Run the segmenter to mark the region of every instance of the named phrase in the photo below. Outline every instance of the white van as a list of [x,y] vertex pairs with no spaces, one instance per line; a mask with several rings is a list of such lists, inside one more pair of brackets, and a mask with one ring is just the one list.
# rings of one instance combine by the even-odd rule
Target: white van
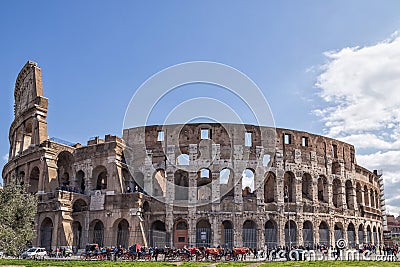
[[44,259],[45,256],[47,256],[47,253],[45,248],[32,247],[20,255],[24,259],[30,258],[28,259]]

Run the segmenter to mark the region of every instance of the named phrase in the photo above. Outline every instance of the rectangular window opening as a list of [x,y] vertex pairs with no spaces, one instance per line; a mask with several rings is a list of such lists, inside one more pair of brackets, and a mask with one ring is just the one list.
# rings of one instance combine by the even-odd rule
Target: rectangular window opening
[[164,131],[158,131],[157,141],[164,141]]
[[290,139],[292,139],[290,134],[286,134],[285,132],[284,137],[284,144],[291,144],[292,142],[292,140]]
[[308,147],[308,137],[302,137],[302,146],[304,147]]
[[337,158],[337,145],[336,144],[332,144],[332,156],[335,158]]
[[250,132],[246,132],[245,135],[245,146],[250,147],[252,146],[252,133]]
[[210,129],[201,129],[201,139],[210,139]]

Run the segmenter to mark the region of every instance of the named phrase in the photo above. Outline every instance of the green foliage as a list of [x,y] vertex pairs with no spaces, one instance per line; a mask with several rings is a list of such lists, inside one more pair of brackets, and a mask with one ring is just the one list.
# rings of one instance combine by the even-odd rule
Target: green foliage
[[9,255],[18,255],[21,251],[25,249],[27,244],[32,241],[34,234],[34,222],[37,206],[36,198],[33,195],[25,194],[23,186],[14,184],[7,184],[0,193],[0,250],[3,251]]

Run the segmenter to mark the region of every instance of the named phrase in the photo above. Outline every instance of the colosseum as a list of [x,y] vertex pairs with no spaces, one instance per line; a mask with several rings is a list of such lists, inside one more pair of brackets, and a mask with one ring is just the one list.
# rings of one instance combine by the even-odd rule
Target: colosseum
[[14,120],[11,125],[9,135],[10,146],[8,162],[1,173],[5,184],[17,182],[27,184],[27,190],[39,197],[36,219],[36,237],[32,245],[45,247],[72,246],[78,250],[88,243],[97,243],[103,246],[120,245],[124,247],[137,243],[149,246],[168,246],[180,248],[184,246],[245,246],[254,248],[295,245],[312,247],[318,244],[334,245],[335,240],[343,237],[351,248],[366,242],[378,244],[382,241],[382,208],[383,204],[382,179],[377,171],[370,171],[358,165],[354,146],[334,139],[301,131],[241,124],[207,123],[196,123],[181,125],[156,125],[125,129],[122,138],[110,135],[90,139],[86,145],[74,144],[48,137],[47,126],[48,99],[43,94],[41,70],[36,63],[28,61],[18,75],[15,86]]

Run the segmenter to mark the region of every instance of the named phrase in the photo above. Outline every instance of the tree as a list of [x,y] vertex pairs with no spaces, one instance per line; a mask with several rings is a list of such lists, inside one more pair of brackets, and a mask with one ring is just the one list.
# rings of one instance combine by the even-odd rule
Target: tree
[[25,188],[21,185],[11,183],[6,185],[0,193],[0,250],[3,251],[9,255],[18,255],[32,240],[35,234],[34,230],[35,226],[34,222],[37,208],[37,204],[36,197],[26,193]]

